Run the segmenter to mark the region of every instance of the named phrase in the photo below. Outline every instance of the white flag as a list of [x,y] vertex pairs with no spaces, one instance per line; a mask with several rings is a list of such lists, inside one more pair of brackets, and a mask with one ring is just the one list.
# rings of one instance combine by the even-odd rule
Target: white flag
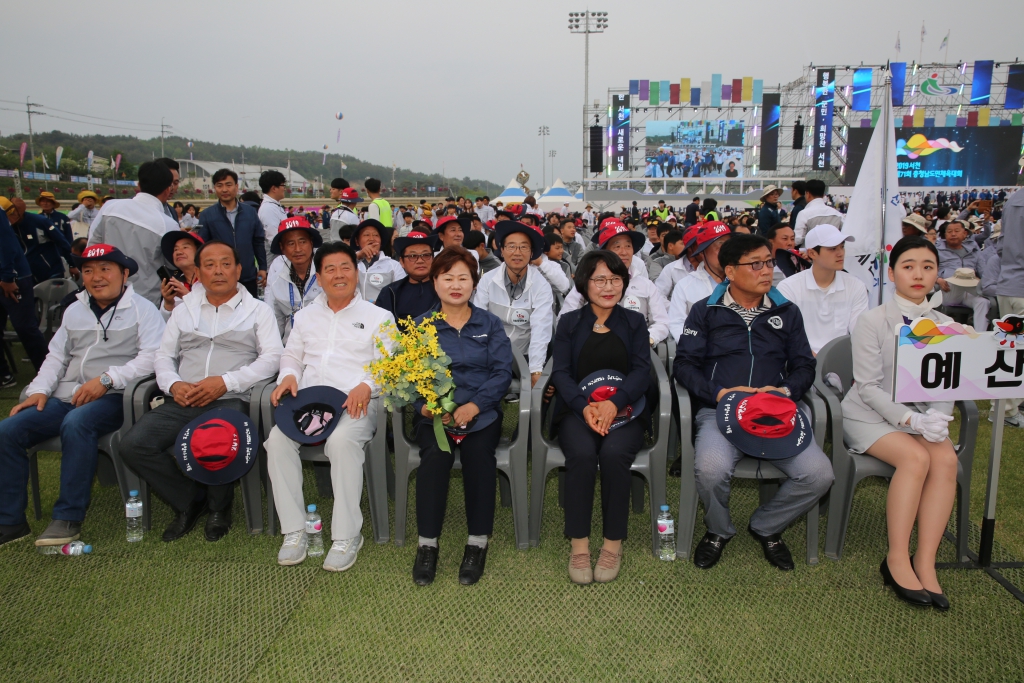
[[45,156],[45,152],[42,152],[41,155],[43,168],[49,171],[49,167]]
[[845,234],[853,235],[857,240],[847,244],[846,269],[864,282],[869,291],[869,300],[873,306],[892,297],[895,288],[887,277],[888,253],[902,235],[902,220],[906,215],[899,190],[896,157],[895,133],[891,103],[891,88],[886,87],[883,107],[867,148],[851,199],[843,230]]
[[947,34],[943,39],[940,45],[940,50],[945,49],[948,43],[949,36],[949,32],[947,32]]
[[901,51],[900,35],[898,31],[897,40],[895,45],[895,49],[899,54]]

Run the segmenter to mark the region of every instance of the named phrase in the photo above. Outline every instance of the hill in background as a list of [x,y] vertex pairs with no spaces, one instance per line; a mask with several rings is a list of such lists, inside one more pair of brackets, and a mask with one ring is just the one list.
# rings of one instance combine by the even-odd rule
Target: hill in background
[[[362,179],[373,177],[381,179],[385,186],[392,187],[392,168],[364,161],[348,155],[328,154],[324,164],[322,151],[294,151],[218,144],[196,140],[190,149],[185,138],[168,137],[163,140],[164,156],[178,159],[189,158],[190,151],[196,161],[221,161],[252,164],[285,167],[290,160],[292,170],[311,180],[322,175],[327,185],[333,177],[344,177],[361,190]],[[64,148],[60,169],[60,174],[85,175],[87,154],[91,150],[97,160],[123,155],[118,177],[134,178],[139,164],[162,155],[160,137],[146,140],[131,136],[81,135],[52,131],[33,135],[37,171],[43,172],[42,158],[44,154],[51,173],[55,172],[55,150],[59,145]],[[450,193],[471,196],[486,194],[493,197],[501,193],[503,186],[489,181],[469,178],[444,178],[439,174],[418,173],[398,167],[394,172],[394,186],[400,194],[410,193],[418,185],[421,195],[425,187],[449,188]],[[19,169],[19,149],[22,142],[29,142],[26,134],[0,137],[0,169]],[[26,154],[23,170],[31,170],[30,154]]]

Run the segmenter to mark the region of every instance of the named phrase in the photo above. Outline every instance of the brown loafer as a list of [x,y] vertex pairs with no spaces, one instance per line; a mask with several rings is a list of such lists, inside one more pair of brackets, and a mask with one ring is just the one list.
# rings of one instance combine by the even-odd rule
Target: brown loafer
[[594,582],[594,574],[591,565],[591,558],[589,553],[582,553],[578,554],[571,554],[569,562],[569,575],[572,582],[578,585],[586,585]]
[[593,573],[593,581],[600,583],[605,583],[610,582],[616,579],[619,573],[623,554],[621,550],[616,554],[602,548]]

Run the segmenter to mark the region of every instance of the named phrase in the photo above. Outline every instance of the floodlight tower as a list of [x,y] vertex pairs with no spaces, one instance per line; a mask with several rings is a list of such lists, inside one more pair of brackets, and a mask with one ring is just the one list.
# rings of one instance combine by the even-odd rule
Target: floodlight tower
[[589,70],[589,36],[593,33],[603,33],[608,27],[608,12],[592,12],[588,9],[583,12],[569,12],[569,29],[571,33],[584,34],[585,38],[585,80],[583,118],[583,160],[584,178],[586,177],[588,136],[587,137],[588,126]]

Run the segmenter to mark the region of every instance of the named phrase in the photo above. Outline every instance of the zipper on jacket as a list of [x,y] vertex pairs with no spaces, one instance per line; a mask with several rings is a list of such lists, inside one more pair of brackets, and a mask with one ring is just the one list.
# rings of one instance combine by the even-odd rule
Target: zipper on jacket
[[218,330],[219,316],[219,306],[215,308],[215,313],[214,326],[210,342],[210,346],[206,362],[205,369],[204,379],[209,377],[210,365],[215,345],[215,339]]
[[97,320],[96,325],[98,329],[96,329],[96,337],[94,343],[88,347],[82,357],[79,370],[80,372],[80,383],[84,384],[87,380],[84,375],[84,368],[90,353],[100,341],[102,326],[99,320]]

